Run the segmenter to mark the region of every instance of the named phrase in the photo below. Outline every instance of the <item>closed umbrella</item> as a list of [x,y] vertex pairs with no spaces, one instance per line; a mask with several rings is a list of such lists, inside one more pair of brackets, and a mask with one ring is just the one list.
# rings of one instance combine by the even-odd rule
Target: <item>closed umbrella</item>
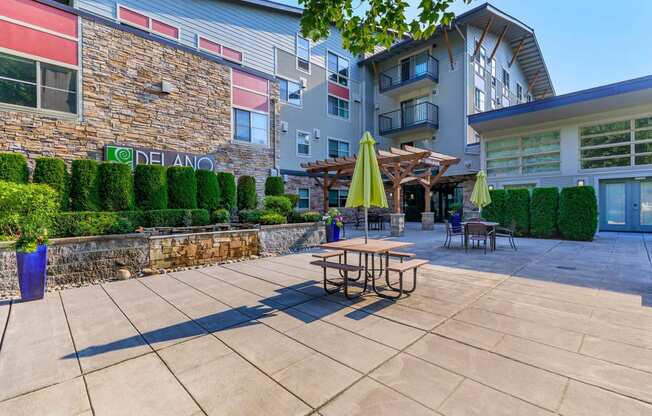
[[359,143],[359,150],[353,175],[346,203],[346,208],[351,208],[364,207],[365,219],[365,243],[368,239],[368,208],[372,206],[383,208],[388,207],[384,186],[377,160],[374,146],[376,142],[369,132],[365,132]]
[[471,203],[478,207],[481,215],[482,208],[490,204],[491,203],[491,199],[485,173],[482,169],[476,174],[476,180],[470,199]]

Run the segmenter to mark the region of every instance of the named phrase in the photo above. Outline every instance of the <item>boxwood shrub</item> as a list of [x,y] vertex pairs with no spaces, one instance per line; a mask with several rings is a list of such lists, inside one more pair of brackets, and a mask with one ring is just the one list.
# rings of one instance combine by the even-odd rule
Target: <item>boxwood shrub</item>
[[229,223],[230,221],[230,216],[229,212],[225,209],[221,208],[216,210],[211,213],[211,222],[215,224]]
[[237,204],[238,210],[255,209],[257,205],[256,185],[255,180],[252,176],[244,175],[238,178],[237,193]]
[[146,227],[182,227],[206,225],[210,223],[210,216],[207,210],[203,209],[167,209],[163,210],[152,210],[144,212]]
[[168,191],[168,207],[171,209],[197,209],[197,182],[195,173],[192,167],[173,166],[167,169]]
[[239,220],[240,223],[255,224],[260,223],[260,218],[264,211],[262,210],[255,209],[253,210],[242,210],[238,212]]
[[284,183],[282,177],[278,176],[271,176],[266,179],[265,186],[265,196],[278,196],[284,194]]
[[65,211],[69,209],[69,179],[67,169],[65,163],[62,159],[49,157],[41,157],[36,159],[34,172],[33,173],[33,182],[36,183],[46,184],[52,187],[58,194],[60,198],[59,202],[60,210]]
[[541,188],[534,188],[532,192],[530,215],[531,213],[531,219],[530,232],[532,236],[542,238],[551,238],[557,234],[557,223],[559,203],[559,192],[557,187],[545,187]]
[[269,211],[264,211],[260,217],[260,224],[265,225],[270,225],[283,224],[287,223],[286,217],[278,213]]
[[195,172],[197,180],[197,204],[199,208],[206,209],[211,212],[219,208],[220,204],[221,194],[218,179],[214,172],[207,170],[198,170]]
[[134,186],[136,206],[143,210],[151,210],[166,209],[168,204],[167,183],[167,174],[165,166],[155,165],[137,165],[134,172]]
[[98,162],[91,160],[81,159],[72,161],[72,170],[70,185],[70,191],[71,209],[74,211],[95,211],[100,209],[100,205],[98,189]]
[[559,214],[558,223],[559,231],[563,238],[571,240],[590,241],[594,238],[595,232],[597,231],[598,217],[597,201],[594,188],[590,186],[580,186],[563,188],[560,195],[559,204]]
[[507,191],[507,205],[509,208],[510,217],[509,224],[513,223],[515,226],[516,235],[520,236],[524,236],[528,235],[530,226],[530,194],[528,189],[511,189]]
[[102,209],[106,211],[118,211],[129,210],[133,205],[133,179],[131,166],[121,163],[101,163],[98,168],[99,182],[99,191]]
[[234,210],[237,206],[236,201],[236,184],[234,175],[232,173],[224,172],[218,172],[217,175],[220,191],[221,192],[220,199],[219,207],[226,209],[230,211]]
[[0,180],[18,183],[27,183],[29,179],[29,172],[26,159],[24,155],[17,153],[5,152],[7,153],[0,153]]
[[294,210],[287,219],[291,223],[317,222],[321,221],[324,215],[316,211],[302,211]]
[[287,218],[292,212],[293,207],[291,201],[287,197],[283,196],[266,196],[264,199],[264,206],[265,210],[275,212]]
[[497,222],[504,226],[511,226],[511,214],[507,202],[507,191],[503,189],[489,190],[492,202],[487,206],[482,208],[482,217],[489,221]]

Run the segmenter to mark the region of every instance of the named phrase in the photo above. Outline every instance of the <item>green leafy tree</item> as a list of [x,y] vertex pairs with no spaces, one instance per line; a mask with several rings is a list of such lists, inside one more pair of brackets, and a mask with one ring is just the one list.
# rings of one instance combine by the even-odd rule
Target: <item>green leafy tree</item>
[[[406,16],[410,3],[404,0],[299,0],[299,4],[305,8],[300,22],[302,34],[313,41],[317,41],[328,37],[332,26],[336,27],[341,35],[344,48],[355,54],[372,53],[377,46],[389,48],[392,44],[403,39],[407,33],[414,39],[426,39],[432,36],[435,32],[437,25],[449,25],[455,16],[449,9],[454,0],[422,0],[418,6],[418,12],[414,19],[409,20]],[[472,0],[462,0],[468,4]]]

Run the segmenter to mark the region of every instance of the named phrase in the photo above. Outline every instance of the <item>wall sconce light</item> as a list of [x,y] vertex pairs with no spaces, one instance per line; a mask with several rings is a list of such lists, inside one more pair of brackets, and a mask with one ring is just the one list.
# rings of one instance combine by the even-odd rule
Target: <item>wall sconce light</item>
[[495,185],[491,184],[489,186],[488,184],[488,189],[490,190],[494,190],[494,186]]
[[583,179],[578,179],[577,182],[577,186],[585,186],[585,180]]

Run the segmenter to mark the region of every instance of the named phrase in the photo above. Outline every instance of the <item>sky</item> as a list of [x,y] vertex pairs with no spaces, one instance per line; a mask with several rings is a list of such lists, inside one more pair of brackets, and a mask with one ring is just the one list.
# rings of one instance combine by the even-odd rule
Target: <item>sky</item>
[[[492,5],[533,28],[542,51],[557,95],[652,74],[652,0],[490,0]],[[451,9],[458,14],[483,4],[484,0],[473,0],[469,6],[457,0]],[[409,10],[413,17],[420,0],[409,0],[414,6]],[[275,0],[280,2],[296,6],[296,0]]]

